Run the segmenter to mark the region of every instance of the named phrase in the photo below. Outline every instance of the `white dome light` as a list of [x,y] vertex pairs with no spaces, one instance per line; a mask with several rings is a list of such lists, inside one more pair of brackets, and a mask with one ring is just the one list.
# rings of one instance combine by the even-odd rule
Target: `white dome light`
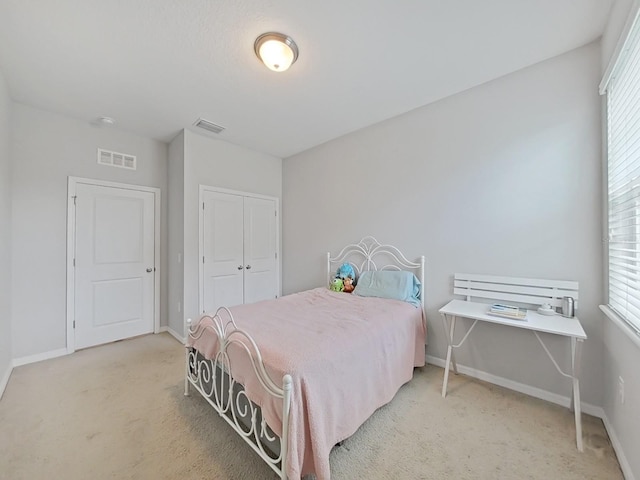
[[269,69],[278,72],[286,71],[297,59],[298,55],[298,48],[293,39],[283,34],[274,32],[269,32],[259,36],[256,40],[254,46],[254,51],[258,57]]

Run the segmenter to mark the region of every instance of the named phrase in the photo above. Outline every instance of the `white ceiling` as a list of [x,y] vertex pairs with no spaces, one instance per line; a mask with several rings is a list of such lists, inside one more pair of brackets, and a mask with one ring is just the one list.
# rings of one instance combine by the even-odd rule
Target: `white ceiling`
[[[0,0],[0,66],[15,101],[91,122],[101,115],[115,117],[116,127],[166,142],[201,116],[227,128],[223,133],[213,137],[284,158],[345,134],[408,111],[588,43],[601,36],[613,0],[118,0]],[[274,73],[262,65],[253,54],[254,38],[267,31],[280,31],[293,37],[300,49],[300,57],[288,72]]]

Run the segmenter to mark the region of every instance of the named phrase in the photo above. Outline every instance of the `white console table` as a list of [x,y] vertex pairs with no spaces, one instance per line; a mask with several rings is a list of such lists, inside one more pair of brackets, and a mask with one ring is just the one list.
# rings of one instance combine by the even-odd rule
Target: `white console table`
[[[518,320],[488,315],[490,304],[464,300],[453,300],[439,310],[442,317],[448,343],[446,363],[441,396],[446,397],[450,365],[457,375],[457,365],[455,360],[454,349],[460,347],[466,340],[478,322],[484,322],[518,328],[532,331],[555,367],[560,374],[572,380],[572,401],[569,408],[575,412],[576,436],[576,443],[579,451],[583,452],[579,382],[578,377],[582,343],[587,337],[577,317],[568,318],[558,315],[549,316],[540,314],[534,309],[528,310],[526,320]],[[571,353],[571,373],[566,373],[561,369],[540,337],[539,332],[563,336],[570,339]],[[454,345],[454,336],[456,325],[456,318],[469,318],[474,322],[458,343]],[[514,296],[502,293],[502,297],[495,295],[488,297],[503,302]],[[509,277],[494,277],[482,276],[483,281],[489,278],[499,278],[503,280]],[[470,283],[476,279],[465,279],[460,281]],[[465,274],[455,274],[457,279]],[[454,293],[467,294],[459,290]],[[555,293],[556,297],[563,294]],[[532,287],[536,288],[548,288],[546,287]]]

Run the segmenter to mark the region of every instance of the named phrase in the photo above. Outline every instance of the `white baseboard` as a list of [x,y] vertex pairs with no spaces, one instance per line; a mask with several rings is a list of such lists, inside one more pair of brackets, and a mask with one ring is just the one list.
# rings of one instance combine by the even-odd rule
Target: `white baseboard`
[[2,398],[12,372],[13,368],[11,364],[9,364],[1,380],[0,381],[0,398]]
[[[457,365],[459,373],[485,381],[556,404],[569,408],[570,398],[491,374],[459,364]],[[626,480],[636,480],[621,444],[611,423],[608,419],[603,408],[598,406],[582,402],[581,405],[584,413],[600,418],[603,422],[619,462],[621,469]],[[427,363],[444,368],[446,360],[427,355],[426,357]]]
[[15,358],[13,361],[13,367],[16,367],[37,362],[54,358],[66,355],[70,353],[66,348],[62,348],[64,349],[60,349],[33,355],[23,357]]
[[[571,401],[569,397],[561,395],[501,377],[476,369],[462,365],[458,363],[457,365],[459,373],[506,388],[568,408]],[[585,402],[581,402],[581,406],[582,412],[599,418],[603,418],[604,414],[602,407],[596,406]],[[426,355],[427,363],[435,365],[444,368],[446,361],[437,357]]]
[[160,332],[167,332],[171,335],[177,340],[181,343],[184,344],[186,339],[182,337],[174,330],[167,326],[164,326],[160,327]]
[[631,469],[631,467],[626,457],[621,444],[611,423],[605,413],[603,413],[602,419],[610,439],[612,445],[616,454],[619,464],[623,473],[625,480],[635,480],[635,477]]

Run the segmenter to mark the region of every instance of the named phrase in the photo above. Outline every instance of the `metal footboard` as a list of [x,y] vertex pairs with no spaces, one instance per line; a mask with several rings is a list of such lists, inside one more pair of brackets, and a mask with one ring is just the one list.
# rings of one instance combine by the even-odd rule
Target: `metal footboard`
[[[185,395],[188,395],[191,384],[219,414],[254,450],[282,479],[286,480],[288,444],[288,427],[292,387],[290,375],[284,375],[281,388],[272,380],[266,371],[259,349],[250,335],[237,327],[230,311],[225,307],[221,307],[213,317],[205,316],[194,326],[188,319],[185,376]],[[259,407],[248,398],[243,385],[233,378],[228,349],[233,344],[240,346],[248,355],[255,373],[265,391],[271,395],[282,400],[282,434],[280,438],[269,428]],[[216,335],[219,343],[216,356],[210,360],[205,358],[195,349],[188,346],[189,338],[194,340],[199,338],[206,330],[213,331]],[[202,326],[204,318],[209,318],[213,323]]]

